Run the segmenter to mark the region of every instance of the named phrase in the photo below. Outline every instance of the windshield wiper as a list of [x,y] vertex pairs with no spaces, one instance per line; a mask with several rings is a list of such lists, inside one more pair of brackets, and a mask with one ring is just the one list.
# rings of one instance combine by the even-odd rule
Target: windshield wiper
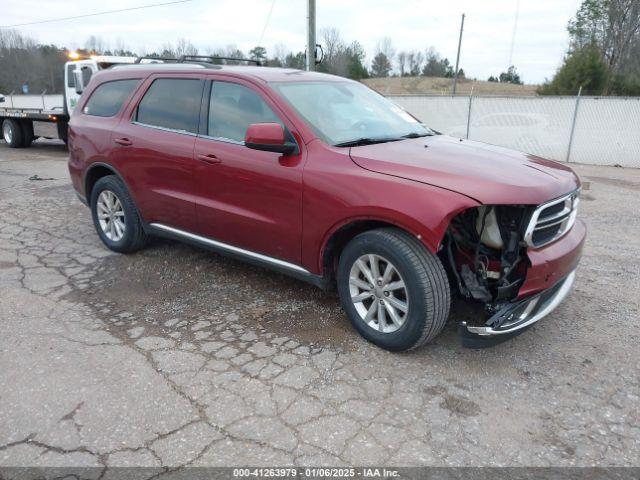
[[402,140],[402,137],[376,137],[378,138],[370,137],[363,137],[357,139],[339,143],[333,146],[340,147],[348,147],[359,146],[390,142]]
[[436,132],[427,132],[423,133],[413,132],[402,136],[402,138],[408,139],[419,138],[429,136],[434,136]]

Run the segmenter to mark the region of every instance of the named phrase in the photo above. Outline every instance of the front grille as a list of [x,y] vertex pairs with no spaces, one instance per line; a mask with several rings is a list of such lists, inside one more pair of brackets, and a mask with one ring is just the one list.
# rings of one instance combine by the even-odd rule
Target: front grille
[[525,234],[525,240],[529,246],[536,247],[540,247],[549,243],[561,237],[570,230],[575,222],[579,201],[579,191],[577,190],[567,195],[541,205],[537,207],[532,216]]

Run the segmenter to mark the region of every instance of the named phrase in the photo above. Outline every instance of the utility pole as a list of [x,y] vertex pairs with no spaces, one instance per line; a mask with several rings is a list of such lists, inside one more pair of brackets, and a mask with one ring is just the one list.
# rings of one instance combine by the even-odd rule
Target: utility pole
[[315,0],[308,0],[307,29],[307,38],[306,61],[306,70],[311,71],[315,70],[316,33],[316,9]]
[[460,54],[463,31],[464,26],[465,14],[463,13],[462,15],[458,47],[456,60],[454,76],[453,83],[453,95],[455,96],[456,92],[459,64]]

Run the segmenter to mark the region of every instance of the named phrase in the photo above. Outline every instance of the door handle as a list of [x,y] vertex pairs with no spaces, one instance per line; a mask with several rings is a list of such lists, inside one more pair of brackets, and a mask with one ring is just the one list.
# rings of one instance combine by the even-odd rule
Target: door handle
[[198,154],[197,157],[199,160],[209,164],[217,164],[221,163],[221,160],[214,155],[212,154]]
[[117,138],[113,141],[117,144],[124,146],[130,146],[132,145],[132,141],[127,138]]

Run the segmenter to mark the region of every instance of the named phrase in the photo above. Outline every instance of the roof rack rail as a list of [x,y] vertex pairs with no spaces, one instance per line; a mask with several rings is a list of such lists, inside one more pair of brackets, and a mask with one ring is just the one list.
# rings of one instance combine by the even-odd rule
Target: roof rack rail
[[[150,60],[160,62],[174,62],[178,63],[179,59],[175,58],[167,57],[142,56],[141,57],[137,57],[133,63],[138,64],[142,62],[142,60]],[[148,63],[152,63],[154,62],[150,62]]]
[[183,63],[192,61],[208,63],[218,63],[215,61],[225,61],[244,62],[253,63],[258,66],[263,66],[263,64],[260,60],[243,58],[229,57],[218,56],[212,55],[183,55],[177,60],[179,63]]
[[222,64],[222,62],[244,62],[253,63],[258,66],[263,66],[263,64],[260,60],[242,58],[218,56],[212,55],[183,55],[177,58],[169,57],[163,57],[145,56],[137,57],[134,63],[139,65],[144,60],[149,60],[149,63],[188,63],[211,64]]

